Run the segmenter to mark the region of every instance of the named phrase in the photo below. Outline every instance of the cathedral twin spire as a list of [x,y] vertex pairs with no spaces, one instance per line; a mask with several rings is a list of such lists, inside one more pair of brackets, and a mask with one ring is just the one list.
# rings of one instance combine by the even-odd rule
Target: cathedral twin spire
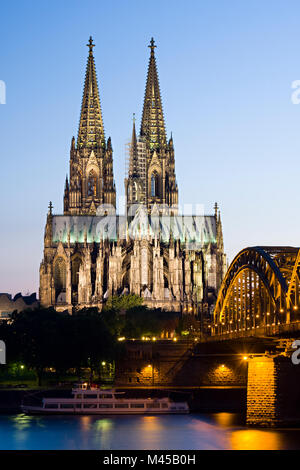
[[91,36],[88,44],[89,52],[86,70],[78,133],[77,144],[74,137],[72,138],[70,154],[70,181],[66,180],[64,198],[64,214],[69,215],[95,215],[98,205],[109,204],[115,207],[116,201],[116,194],[113,174],[112,153],[111,138],[105,141],[105,137],[99,93],[93,50],[95,46]]
[[101,107],[96,72],[93,51],[94,43],[91,36],[87,45],[89,48],[89,53],[86,70],[84,89],[82,103],[80,120],[78,134],[77,144],[79,148],[85,146],[92,148],[96,148],[99,144],[105,146],[105,138]]
[[[148,47],[150,48],[150,56],[148,68],[142,116],[140,132],[138,139],[132,139],[130,147],[130,157],[129,172],[128,176],[125,180],[125,188],[127,200],[127,208],[133,204],[141,203],[146,205],[149,214],[154,208],[161,207],[163,212],[167,208],[171,208],[171,213],[177,213],[178,199],[178,191],[175,174],[175,167],[173,138],[167,143],[165,126],[161,96],[155,54],[155,50],[156,46],[153,37]],[[135,135],[135,123],[132,134]],[[140,171],[132,171],[137,168]]]
[[140,134],[147,139],[150,149],[163,148],[166,144],[166,133],[163,112],[156,62],[154,51],[156,47],[153,37],[148,47],[151,49],[146,86]]
[[[105,141],[105,137],[93,50],[95,46],[91,36],[88,45],[89,51],[86,70],[77,141],[73,137],[71,146],[70,159],[70,182],[66,181],[64,199],[64,214],[95,214],[97,206],[101,204],[115,204],[115,186],[113,176],[113,164],[111,140]],[[175,181],[174,158],[174,151],[172,138],[167,145],[166,134],[156,61],[154,52],[156,47],[153,37],[149,44],[150,54],[140,133],[137,138],[134,122],[130,153],[130,161],[128,177],[125,181],[126,194],[128,203],[141,202],[147,205],[155,203],[164,204],[177,204],[177,185]]]

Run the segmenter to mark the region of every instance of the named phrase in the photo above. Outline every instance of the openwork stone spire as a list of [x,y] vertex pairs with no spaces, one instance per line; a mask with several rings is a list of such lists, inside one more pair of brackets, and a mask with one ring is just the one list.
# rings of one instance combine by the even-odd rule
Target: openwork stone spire
[[89,48],[89,52],[86,71],[84,88],[81,111],[78,135],[77,144],[77,148],[87,147],[88,148],[96,148],[100,146],[105,146],[105,138],[99,94],[93,51],[94,43],[91,36],[87,45]]
[[135,125],[135,113],[133,116],[133,126],[131,142],[130,149],[130,157],[129,172],[129,176],[137,176],[138,174],[138,156],[137,141]]
[[154,39],[152,38],[148,47],[151,49],[145,94],[141,127],[141,136],[146,138],[146,140],[151,150],[158,149],[166,146],[166,135],[161,98],[159,84],[158,75],[154,50],[156,48]]

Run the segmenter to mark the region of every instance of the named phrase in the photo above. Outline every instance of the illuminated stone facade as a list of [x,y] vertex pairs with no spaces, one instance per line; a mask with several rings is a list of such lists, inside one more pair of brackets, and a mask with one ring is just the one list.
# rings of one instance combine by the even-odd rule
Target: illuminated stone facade
[[137,138],[134,122],[130,150],[130,162],[125,181],[126,205],[127,211],[125,216],[116,215],[116,194],[113,173],[113,157],[111,139],[105,140],[99,94],[93,54],[93,44],[90,38],[86,74],[77,142],[72,138],[70,154],[70,178],[66,180],[64,196],[64,215],[54,215],[50,203],[45,231],[44,244],[44,255],[40,268],[40,301],[43,306],[53,305],[58,310],[70,310],[90,306],[101,308],[108,297],[115,294],[133,293],[142,296],[146,305],[190,313],[208,311],[215,298],[226,269],[220,214],[216,205],[214,215],[196,215],[184,216],[178,214],[178,190],[175,173],[174,145],[172,137],[167,141],[154,51],[155,46],[152,40],[140,134]]

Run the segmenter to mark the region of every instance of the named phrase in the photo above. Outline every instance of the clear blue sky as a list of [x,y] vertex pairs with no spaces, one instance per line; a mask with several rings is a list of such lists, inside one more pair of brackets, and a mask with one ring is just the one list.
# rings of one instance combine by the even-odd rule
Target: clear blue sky
[[87,53],[86,42],[91,34],[96,45],[95,54],[106,136],[111,136],[114,152],[114,169],[118,195],[123,193],[124,165],[124,145],[131,133],[133,111],[140,122],[149,52],[148,41],[153,35],[158,46],[156,53],[168,135],[173,130],[180,203],[205,204],[205,213],[212,213],[215,200],[220,204],[223,224],[225,247],[229,260],[243,247],[254,245],[300,245],[299,190],[300,162],[300,106],[291,103],[291,82],[300,78],[300,2],[291,0],[206,0],[151,0],[84,1],[80,0],[27,0],[1,3],[0,79],[5,81],[7,89],[7,103],[0,106],[1,197],[0,263],[0,292],[37,291],[39,265],[42,258],[43,235],[48,203],[52,199],[56,213],[62,213],[63,188],[68,166],[70,138],[77,133]]

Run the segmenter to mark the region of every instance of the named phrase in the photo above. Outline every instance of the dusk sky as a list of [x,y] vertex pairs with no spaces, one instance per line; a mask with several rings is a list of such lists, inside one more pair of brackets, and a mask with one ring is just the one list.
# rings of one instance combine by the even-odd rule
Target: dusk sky
[[153,35],[157,45],[156,54],[167,133],[173,133],[175,152],[175,166],[181,204],[204,204],[206,214],[211,214],[216,200],[221,208],[225,248],[229,262],[243,247],[258,245],[300,245],[299,189],[300,163],[300,106],[292,103],[292,82],[300,79],[300,1],[253,0],[248,2],[237,0],[159,0],[68,1],[28,0],[1,3],[0,54],[0,79],[6,83],[6,104],[0,104],[1,172],[1,224],[0,237],[1,255],[0,292],[38,292],[40,263],[42,258],[44,229],[49,201],[53,201],[54,213],[62,213],[64,181],[69,169],[69,150],[72,136],[77,134],[88,49],[86,45],[91,34],[96,45],[94,50],[106,137],[111,136],[114,153],[114,171],[118,197],[124,194],[125,144],[131,136],[132,113],[136,113],[139,130],[149,55],[148,42]]

